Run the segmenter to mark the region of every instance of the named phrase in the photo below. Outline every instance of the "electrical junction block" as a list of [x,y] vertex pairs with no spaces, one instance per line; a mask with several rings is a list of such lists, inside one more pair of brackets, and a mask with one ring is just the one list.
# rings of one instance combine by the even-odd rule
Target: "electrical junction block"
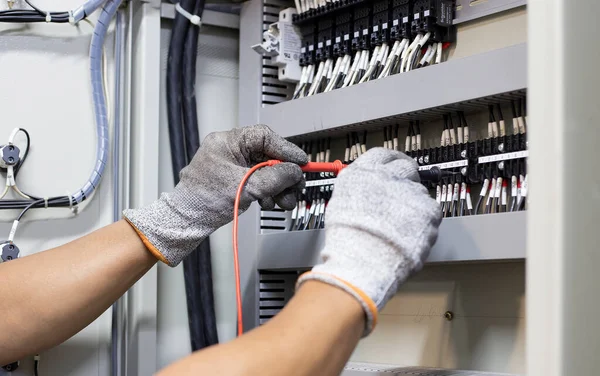
[[272,63],[278,67],[278,79],[282,81],[293,82],[299,81],[301,77],[300,59],[302,43],[302,36],[292,22],[292,18],[296,11],[294,8],[287,8],[279,13],[279,21],[270,25],[267,30],[263,33],[263,43],[252,46],[255,51],[264,56],[271,57]]

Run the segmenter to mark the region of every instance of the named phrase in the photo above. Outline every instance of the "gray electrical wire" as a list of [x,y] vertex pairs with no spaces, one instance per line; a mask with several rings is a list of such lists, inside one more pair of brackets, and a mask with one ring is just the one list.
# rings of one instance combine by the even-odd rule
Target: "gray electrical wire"
[[[88,180],[80,190],[71,196],[75,204],[79,204],[91,195],[99,184],[105,169],[109,152],[108,125],[107,109],[103,86],[102,60],[103,46],[109,25],[117,10],[122,0],[108,0],[103,7],[100,14],[93,33],[90,49],[90,70],[95,119],[97,134],[96,163],[92,172]],[[93,0],[83,5],[88,15],[88,10],[97,8],[96,3],[100,3],[100,0]]]

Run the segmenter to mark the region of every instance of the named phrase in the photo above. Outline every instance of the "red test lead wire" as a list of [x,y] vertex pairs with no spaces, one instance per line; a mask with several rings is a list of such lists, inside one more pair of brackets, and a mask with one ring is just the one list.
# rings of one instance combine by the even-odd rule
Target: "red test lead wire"
[[[272,166],[283,162],[278,160],[271,160],[257,164],[249,169],[240,182],[236,193],[234,205],[233,232],[233,249],[235,282],[236,294],[237,316],[237,332],[240,337],[243,333],[243,317],[242,310],[241,289],[238,250],[238,224],[240,199],[245,185],[248,179],[254,172],[263,167]],[[341,170],[347,166],[337,159],[335,162],[324,162],[320,163],[314,162],[310,162],[305,165],[301,166],[302,172],[329,172],[337,175]]]

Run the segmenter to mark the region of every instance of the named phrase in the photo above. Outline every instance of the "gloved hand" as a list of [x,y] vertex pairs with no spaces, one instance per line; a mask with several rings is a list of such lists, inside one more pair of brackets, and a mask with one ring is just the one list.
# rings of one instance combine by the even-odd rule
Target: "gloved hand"
[[171,266],[176,266],[210,234],[233,219],[233,210],[236,191],[241,180],[252,165],[271,159],[276,159],[292,163],[283,163],[257,170],[248,180],[240,201],[240,212],[246,210],[254,200],[258,200],[263,209],[270,210],[277,204],[284,209],[290,210],[295,207],[297,191],[302,189],[304,184],[303,174],[299,166],[308,162],[308,157],[301,149],[277,135],[265,125],[258,125],[208,135],[191,162],[180,174],[180,181],[172,193],[163,193],[157,201],[143,208],[125,210],[123,216],[136,230],[149,250],[160,260]]
[[326,241],[321,256],[323,263],[314,267],[312,271],[304,274],[299,278],[297,287],[308,280],[318,280],[335,286],[347,292],[359,301],[366,313],[366,325],[364,335],[368,335],[376,324],[378,313],[396,292],[401,284],[414,272],[420,270],[437,238],[438,227],[441,221],[441,211],[436,201],[430,197],[425,187],[419,183],[417,166],[413,159],[399,152],[378,148],[369,150],[341,172],[336,180],[335,189],[327,209]]

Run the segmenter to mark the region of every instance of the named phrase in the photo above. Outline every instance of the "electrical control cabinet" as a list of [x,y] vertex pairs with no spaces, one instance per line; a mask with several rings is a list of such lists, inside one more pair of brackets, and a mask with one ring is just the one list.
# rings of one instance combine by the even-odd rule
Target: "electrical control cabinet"
[[[269,58],[260,60],[244,49],[261,30],[260,15],[288,8],[290,3],[266,0],[248,2],[242,9],[242,37],[240,41],[240,65],[255,72],[251,80],[240,77],[240,91],[256,93],[240,99],[240,124],[263,123],[317,156],[326,142],[333,158],[344,160],[344,148],[367,135],[366,147],[390,145],[395,136],[402,151],[408,129],[418,122],[423,146],[408,152],[424,169],[434,164],[467,171],[463,181],[472,183],[472,197],[476,202],[486,170],[497,171],[498,162],[507,172],[491,173],[490,178],[507,174],[509,183],[512,166],[525,166],[527,153],[526,137],[513,132],[513,106],[517,106],[522,114],[527,90],[527,52],[524,2],[502,2],[503,6],[478,8],[450,2],[424,1],[357,2],[310,10],[295,17],[304,39],[314,40],[315,54],[300,63],[304,66],[324,61],[328,52],[340,56],[381,43],[384,38],[400,39],[427,28],[439,33],[432,38],[455,43],[447,53],[447,62],[297,99],[292,88],[275,102],[256,90],[257,84],[268,79]],[[351,361],[372,363],[362,368],[351,362],[345,375],[390,373],[403,374],[401,368],[376,368],[375,363],[472,370],[476,371],[524,374],[524,261],[526,254],[527,212],[507,209],[505,213],[454,216],[443,219],[438,242],[431,252],[424,277],[406,285],[383,312],[382,328],[360,344]],[[242,279],[248,285],[244,292],[244,326],[250,328],[267,322],[291,299],[297,276],[319,262],[319,253],[324,241],[326,221],[298,227],[298,212],[265,211],[253,206],[241,219],[240,233],[247,241],[240,245]],[[492,23],[522,22],[520,36],[510,38],[495,34],[497,48],[487,48],[470,33],[477,26],[485,33],[487,22],[478,23],[479,17],[492,17]],[[462,124],[461,113],[470,128],[470,139],[461,144],[440,147],[440,134],[446,121]],[[483,323],[493,328],[500,325],[504,319],[512,323],[480,345],[479,364],[474,349],[461,346],[467,337],[466,328],[475,325],[474,333],[484,335]],[[307,188],[326,201],[335,177],[307,176]],[[496,312],[480,310],[481,317],[476,319],[469,311],[462,312],[461,305],[486,304],[485,294],[508,305]],[[487,133],[489,111],[503,118],[503,135]],[[495,281],[504,280],[506,271],[514,277],[506,284],[505,295],[495,290]],[[451,24],[456,28],[453,37],[441,35],[437,25]],[[421,369],[422,374],[438,375],[447,371]],[[448,321],[443,315],[458,312],[457,321]],[[415,348],[400,337],[413,335]],[[331,37],[333,49],[319,48],[319,42],[324,46]],[[428,338],[439,343],[434,346],[418,338]],[[322,14],[328,15],[327,24],[319,20]],[[498,183],[499,203],[503,194]],[[469,263],[454,267],[453,263]]]

